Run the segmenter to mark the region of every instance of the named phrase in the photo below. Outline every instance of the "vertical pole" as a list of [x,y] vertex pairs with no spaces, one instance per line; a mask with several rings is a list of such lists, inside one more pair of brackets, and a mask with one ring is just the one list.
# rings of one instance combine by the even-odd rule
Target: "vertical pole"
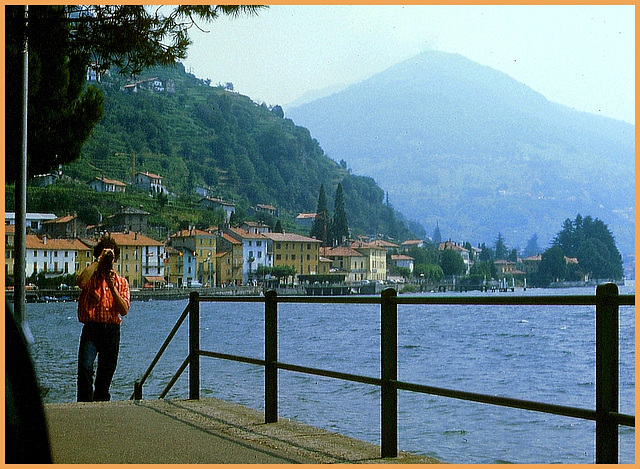
[[397,381],[397,305],[395,301],[397,293],[394,289],[388,288],[381,293],[381,377],[382,381],[381,398],[381,458],[397,457],[397,389],[395,384],[390,381]]
[[610,412],[618,412],[619,372],[619,315],[618,288],[615,284],[610,283],[597,286],[596,293],[596,449],[596,463],[613,464],[618,464],[618,424],[611,419]]
[[268,290],[265,295],[265,423],[274,423],[278,421],[278,377],[276,363],[278,358],[277,327],[277,292],[274,290]]
[[199,293],[195,291],[190,292],[189,315],[189,399],[194,400],[199,399],[200,372],[199,365],[200,338],[199,321],[200,310],[199,305]]
[[22,82],[23,80],[21,115],[22,120],[21,151],[19,163],[19,173],[16,178],[15,193],[15,224],[14,247],[14,317],[21,330],[25,327],[26,294],[26,207],[27,163],[28,95],[28,6],[24,5],[24,9],[23,40],[23,52]]

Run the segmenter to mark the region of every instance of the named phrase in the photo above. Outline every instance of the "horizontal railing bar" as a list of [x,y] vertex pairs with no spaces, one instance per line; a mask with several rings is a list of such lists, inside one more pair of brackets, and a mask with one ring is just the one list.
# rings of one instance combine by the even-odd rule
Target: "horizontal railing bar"
[[204,302],[235,302],[252,303],[250,302],[264,303],[265,298],[261,296],[226,296],[223,295],[219,296],[200,296],[197,301]]
[[[390,300],[395,304],[414,305],[504,305],[508,306],[529,305],[555,305],[559,306],[596,305],[597,301],[596,295],[572,295],[568,296],[551,295],[547,296],[489,296],[485,297],[453,296],[398,296]],[[340,304],[382,304],[379,296],[350,296],[277,296],[277,303]],[[265,298],[260,296],[250,297],[236,297],[212,296],[210,297],[200,297],[199,301],[214,302],[264,302]],[[615,303],[621,306],[635,306],[635,295],[619,295],[616,299]]]
[[347,381],[357,382],[365,384],[380,386],[382,385],[382,380],[378,378],[374,378],[346,373],[327,370],[303,366],[284,363],[280,362],[276,362],[275,365],[280,369],[296,372],[320,376],[339,379]]
[[[584,409],[532,401],[460,391],[399,381],[392,381],[397,389],[470,401],[539,412],[589,420],[596,420],[596,414],[594,410]],[[382,379],[298,365],[280,362],[275,362],[277,369],[313,375],[378,386],[382,386]],[[201,350],[197,353],[203,356],[251,364],[261,366],[265,366],[264,360],[243,356]],[[615,413],[610,414],[618,424],[628,426],[635,427],[635,417],[630,415]]]
[[541,412],[589,420],[596,420],[596,414],[595,410],[583,409],[577,408],[511,398],[454,390],[436,387],[396,381],[395,384],[397,389],[464,400],[501,406]]
[[344,296],[278,296],[277,299],[278,303],[303,303],[322,304],[326,303],[337,304],[381,304],[381,300],[379,296],[357,296],[346,295]]
[[168,384],[165,388],[160,394],[159,399],[163,399],[173,386],[179,378],[186,368],[189,363],[190,356],[187,356],[178,370],[174,375]]
[[[396,297],[394,300],[396,304],[415,305],[419,305],[423,304],[427,305],[504,305],[508,306],[529,305],[556,305],[560,306],[593,305],[598,305],[596,295],[557,296],[532,296],[478,297]],[[617,304],[622,305],[635,305],[635,296],[631,295],[621,295],[617,297]]]
[[199,350],[199,355],[204,356],[232,361],[247,363],[256,365],[261,366],[265,366],[266,363],[265,360],[242,356],[221,353],[209,351]]
[[631,427],[635,427],[635,416],[626,414],[622,414],[613,412],[609,415],[620,425],[622,425]]

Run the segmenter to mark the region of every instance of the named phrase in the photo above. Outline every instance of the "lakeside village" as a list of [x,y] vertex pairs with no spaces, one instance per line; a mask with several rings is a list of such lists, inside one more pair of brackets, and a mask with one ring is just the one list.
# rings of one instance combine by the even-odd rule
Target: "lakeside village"
[[[527,278],[537,271],[541,258],[539,254],[525,259],[493,261],[493,277],[469,282],[469,276],[475,260],[480,258],[481,249],[449,241],[427,245],[431,241],[409,240],[399,243],[367,237],[347,241],[341,245],[324,247],[319,239],[292,233],[275,232],[265,223],[246,221],[236,228],[227,223],[235,207],[232,203],[206,197],[207,202],[223,209],[227,217],[225,223],[203,230],[192,228],[172,233],[164,243],[146,235],[148,213],[138,209],[124,208],[100,225],[88,226],[76,215],[58,217],[54,214],[27,213],[26,259],[27,301],[51,301],[76,298],[75,277],[93,261],[92,250],[101,235],[109,233],[121,248],[120,258],[115,265],[116,270],[129,281],[134,297],[145,298],[144,292],[160,298],[169,294],[185,296],[193,289],[203,289],[201,294],[256,294],[267,288],[288,287],[287,293],[326,295],[355,293],[373,294],[390,285],[401,292],[487,290],[504,291],[527,287]],[[418,273],[415,269],[415,258],[409,255],[429,248],[437,251],[438,258],[451,257],[458,263],[457,275],[450,274],[445,266],[433,265],[431,270]],[[10,280],[13,276],[13,251],[16,215],[8,211],[5,215],[5,275]],[[315,214],[298,214],[297,223],[310,229]],[[269,205],[259,205],[253,209],[275,214],[276,209]],[[6,287],[7,294],[12,294],[13,288],[9,282]],[[577,259],[565,258],[567,264],[577,263]]]

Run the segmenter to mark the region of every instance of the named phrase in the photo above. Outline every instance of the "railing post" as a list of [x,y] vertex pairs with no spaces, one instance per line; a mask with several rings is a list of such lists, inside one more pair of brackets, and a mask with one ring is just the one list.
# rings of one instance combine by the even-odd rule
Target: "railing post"
[[618,411],[619,373],[619,314],[618,287],[612,283],[598,285],[596,292],[596,447],[596,463],[613,464],[618,464],[618,424],[612,420],[610,413]]
[[135,381],[134,386],[134,388],[133,399],[137,401],[142,400],[143,393],[142,392],[142,385],[140,381]]
[[196,290],[190,293],[189,314],[189,399],[194,400],[199,399],[200,373],[199,364],[200,339],[199,318],[200,313],[199,294]]
[[382,381],[381,392],[381,458],[397,457],[397,389],[395,384],[390,381],[397,381],[397,305],[395,301],[397,293],[394,289],[388,288],[381,293],[381,377]]
[[265,293],[265,423],[274,423],[278,421],[278,371],[275,364],[278,359],[278,343],[277,320],[277,292],[274,290],[270,290]]

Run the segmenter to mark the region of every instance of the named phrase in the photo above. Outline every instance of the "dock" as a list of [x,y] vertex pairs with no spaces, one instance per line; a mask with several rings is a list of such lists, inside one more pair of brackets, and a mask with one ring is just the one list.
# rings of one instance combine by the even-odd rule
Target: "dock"
[[282,418],[276,423],[264,424],[264,413],[243,406],[212,398],[197,400],[154,400],[48,404],[44,406],[48,428],[53,464],[110,464],[151,463],[192,464],[196,463],[217,464],[336,464],[424,464],[441,462],[429,457],[399,451],[398,458],[381,459],[379,446]]

